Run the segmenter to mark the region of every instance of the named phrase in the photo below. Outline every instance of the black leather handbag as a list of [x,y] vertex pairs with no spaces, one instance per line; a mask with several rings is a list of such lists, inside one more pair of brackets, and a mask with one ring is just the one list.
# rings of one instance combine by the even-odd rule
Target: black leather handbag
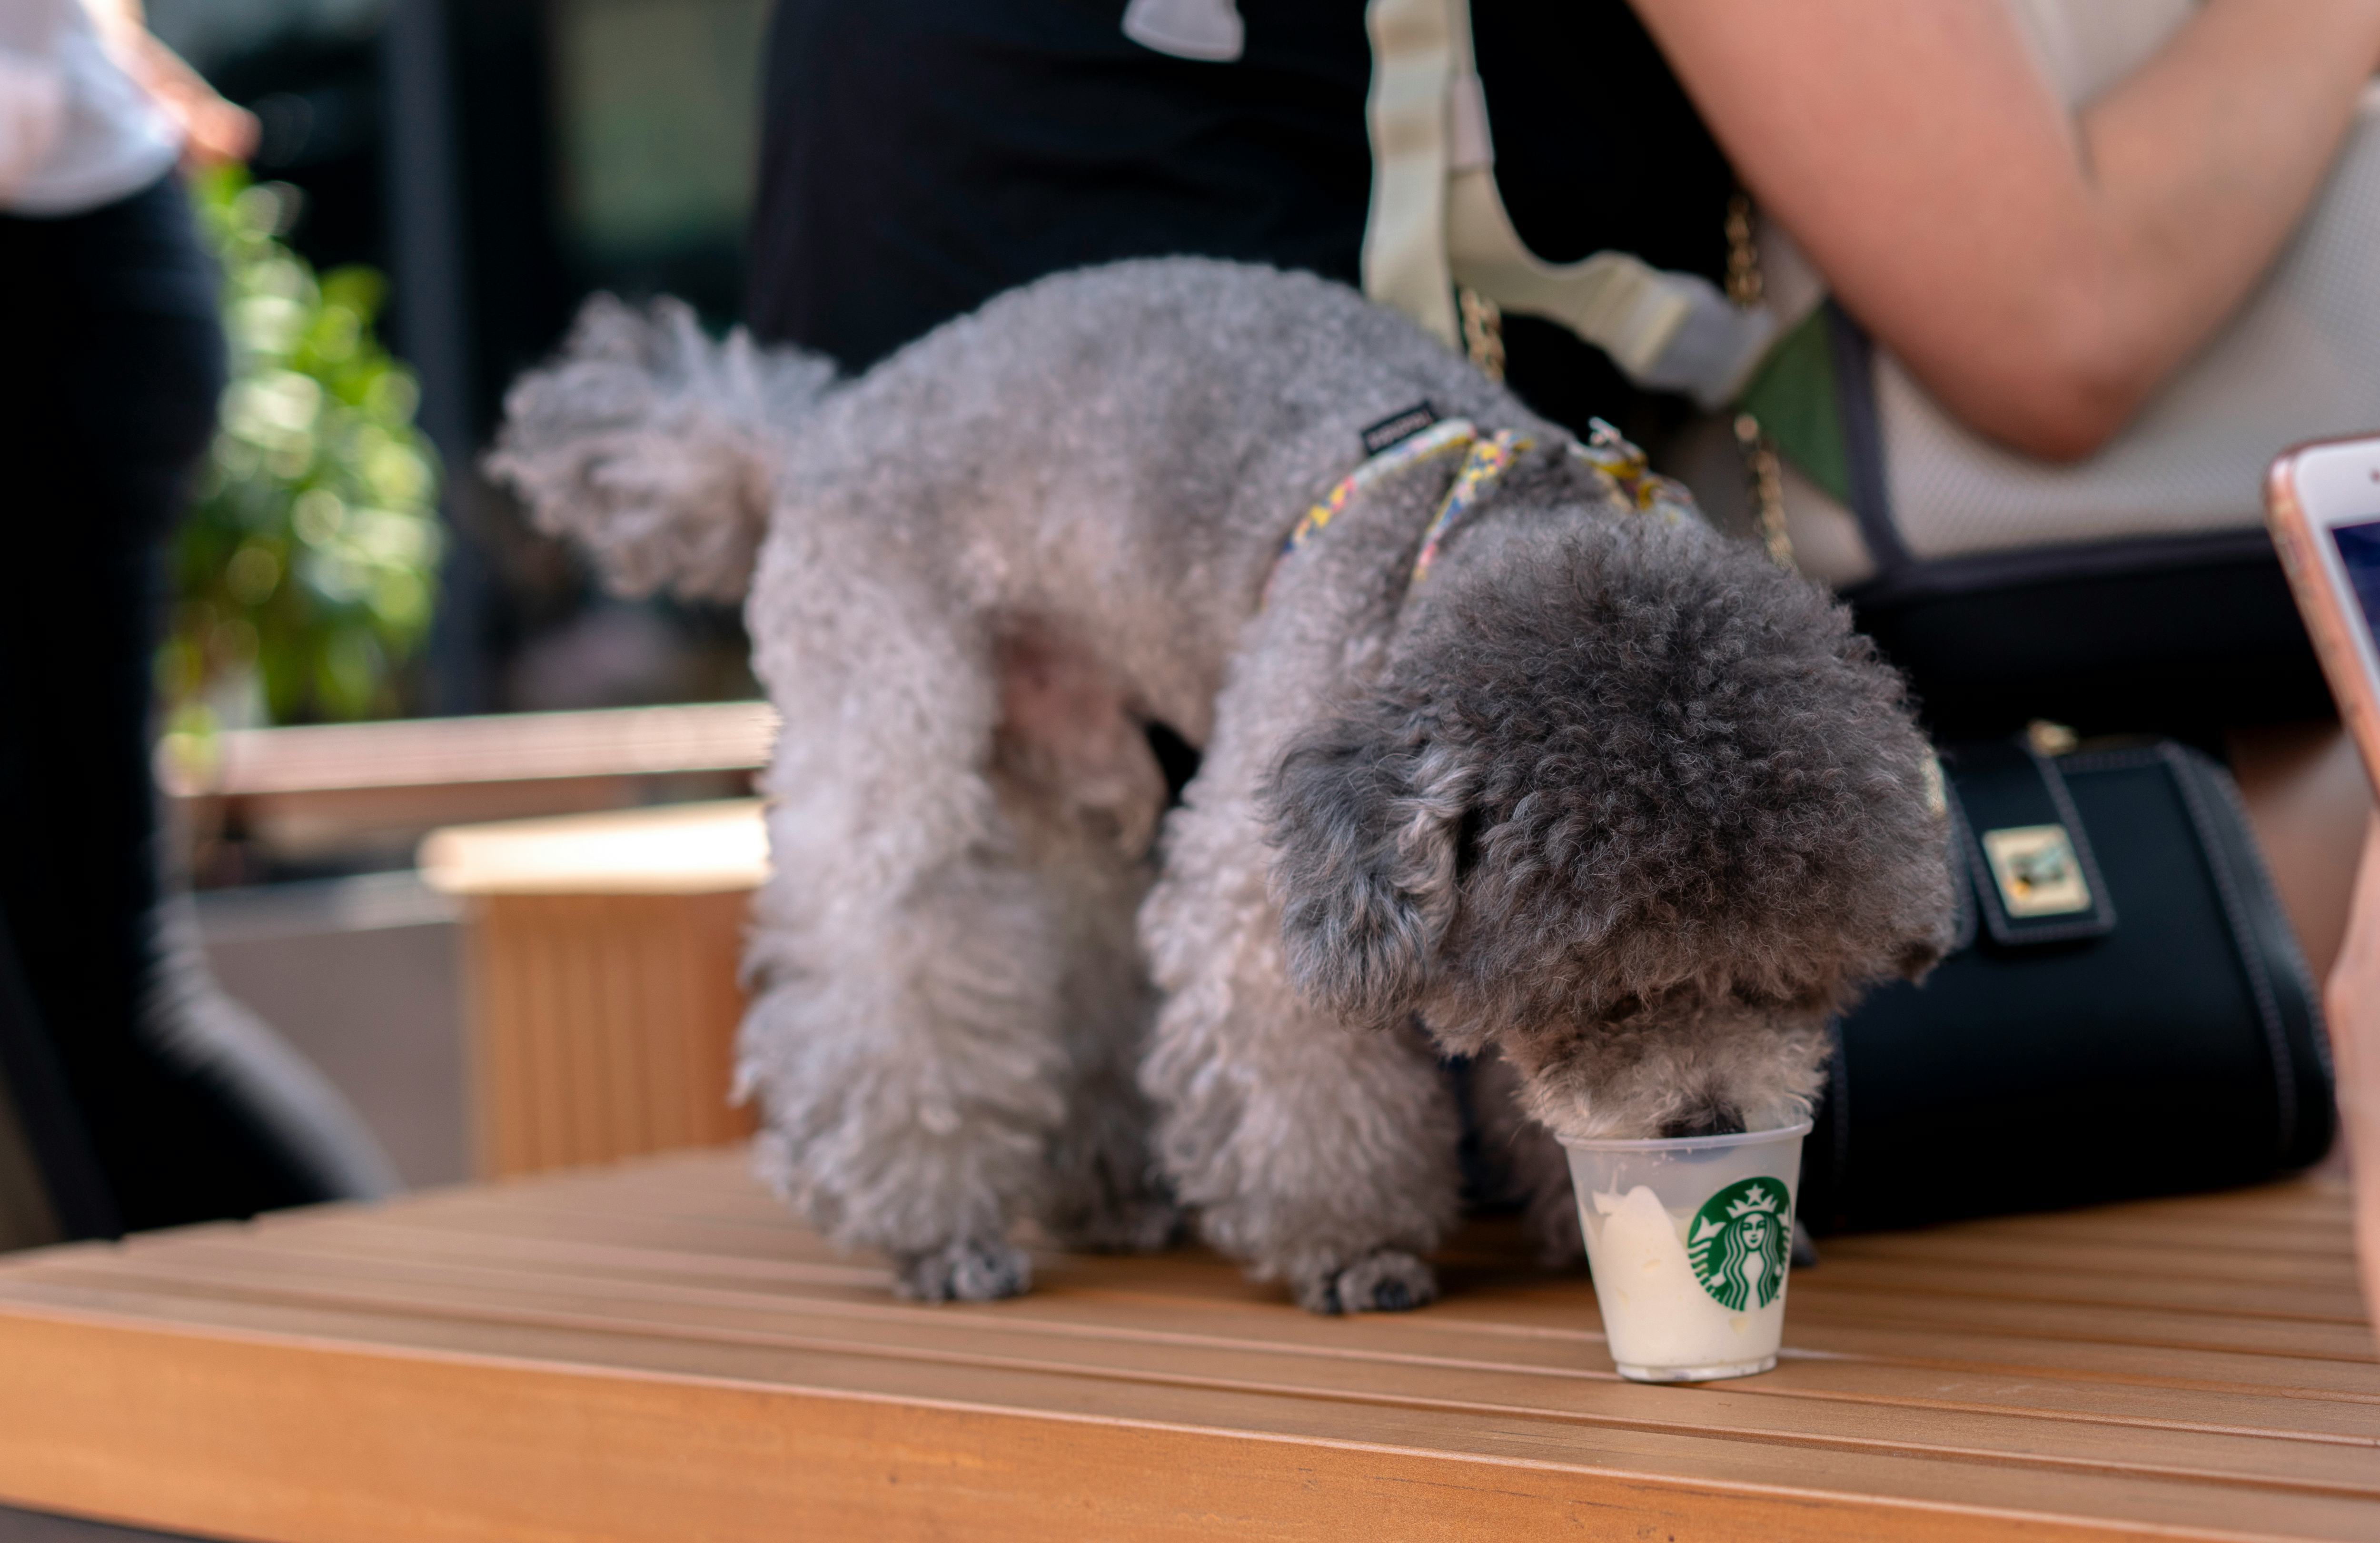
[[1966,745],[1944,753],[1961,912],[1958,944],[1924,982],[1881,988],[1838,1023],[1830,1085],[1805,1148],[1799,1211],[1815,1231],[1907,1226],[1962,1217],[2064,1207],[2253,1183],[2319,1160],[2335,1134],[2334,1091],[2317,993],[2256,848],[2235,785],[2216,762],[2177,743],[2047,757],[2022,739]]

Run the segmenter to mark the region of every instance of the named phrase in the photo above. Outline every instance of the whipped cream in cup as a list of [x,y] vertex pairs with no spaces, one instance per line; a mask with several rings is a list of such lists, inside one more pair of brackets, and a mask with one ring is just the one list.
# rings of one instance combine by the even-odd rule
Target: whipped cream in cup
[[1699,1381],[1749,1375],[1773,1368],[1780,1343],[1802,1139],[1813,1126],[1806,1121],[1782,1129],[1698,1137],[1565,1142],[1594,1284],[1609,1348],[1621,1375],[1640,1381]]

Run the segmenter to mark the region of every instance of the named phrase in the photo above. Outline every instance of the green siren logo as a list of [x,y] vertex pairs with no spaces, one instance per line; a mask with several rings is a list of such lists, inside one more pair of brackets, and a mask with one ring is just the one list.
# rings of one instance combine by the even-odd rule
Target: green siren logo
[[1782,1289],[1788,1251],[1791,1203],[1786,1187],[1777,1179],[1763,1176],[1745,1179],[1715,1193],[1695,1213],[1688,1236],[1688,1257],[1693,1269],[1706,1293],[1727,1309],[1739,1312],[1772,1305]]

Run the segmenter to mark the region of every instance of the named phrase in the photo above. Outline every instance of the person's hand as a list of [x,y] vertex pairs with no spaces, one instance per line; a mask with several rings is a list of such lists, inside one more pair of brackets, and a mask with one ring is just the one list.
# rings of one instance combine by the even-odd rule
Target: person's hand
[[135,43],[128,66],[135,79],[183,129],[185,164],[204,166],[249,160],[256,149],[261,129],[256,115],[223,98],[211,85],[174,52],[143,30]]
[[2359,1256],[2367,1307],[2380,1322],[2380,817],[2369,828],[2342,949],[2328,979],[2325,999],[2345,1137],[2349,1145],[2354,1184]]
[[138,5],[130,0],[87,0],[87,6],[115,59],[183,131],[185,165],[200,167],[248,160],[254,152],[261,134],[256,115],[223,98],[195,69],[146,29]]

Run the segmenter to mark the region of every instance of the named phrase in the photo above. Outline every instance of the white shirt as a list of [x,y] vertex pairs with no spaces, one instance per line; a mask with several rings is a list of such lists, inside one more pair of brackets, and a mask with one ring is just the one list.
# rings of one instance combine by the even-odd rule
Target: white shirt
[[0,210],[21,214],[61,216],[94,209],[136,191],[164,174],[179,155],[181,137],[177,127],[109,55],[81,0],[0,0]]

